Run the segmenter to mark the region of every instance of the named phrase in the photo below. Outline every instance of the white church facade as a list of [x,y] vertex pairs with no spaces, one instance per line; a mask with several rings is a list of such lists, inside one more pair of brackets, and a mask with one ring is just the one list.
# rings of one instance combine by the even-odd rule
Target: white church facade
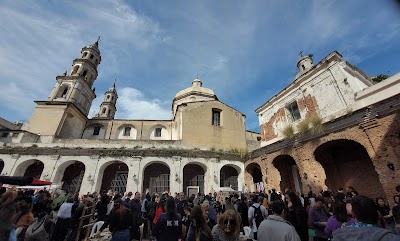
[[260,134],[245,130],[245,116],[233,108],[219,101],[212,89],[204,88],[201,81],[196,79],[192,82],[192,86],[177,93],[172,103],[172,118],[167,120],[123,120],[114,118],[117,110],[118,93],[115,83],[105,93],[98,114],[92,118],[87,117],[96,94],[93,85],[98,76],[98,66],[102,62],[98,42],[91,45],[83,47],[79,57],[73,61],[70,72],[56,77],[57,81],[47,100],[35,101],[37,105],[27,125],[20,126],[0,118],[0,175],[23,176],[31,176],[60,184],[71,192],[87,193],[96,191],[101,192],[110,190],[122,192],[129,191],[171,192],[206,193],[217,191],[222,187],[229,187],[240,191],[244,189],[244,162],[247,157],[247,153],[260,145]]

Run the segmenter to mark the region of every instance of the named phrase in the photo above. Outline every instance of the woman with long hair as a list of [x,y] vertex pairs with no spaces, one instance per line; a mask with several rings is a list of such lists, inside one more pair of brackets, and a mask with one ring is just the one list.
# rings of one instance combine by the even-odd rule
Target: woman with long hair
[[156,237],[157,241],[177,241],[182,238],[182,224],[181,217],[176,211],[175,199],[171,196],[167,198],[166,205],[166,213],[161,214],[157,220],[157,221],[153,228],[152,232]]
[[219,216],[217,225],[214,226],[212,230],[212,236],[214,241],[239,241],[240,233],[240,219],[238,213],[233,209],[229,209]]
[[347,226],[355,222],[356,221],[352,218],[348,216],[346,208],[346,203],[342,201],[338,200],[337,199],[334,203],[333,212],[333,216],[329,217],[324,231],[330,237],[332,237],[332,232],[337,229],[342,227]]
[[192,223],[191,224],[189,228],[188,235],[186,241],[212,241],[212,236],[211,231],[204,217],[204,214],[202,208],[198,205],[193,208],[190,215]]
[[114,201],[114,205],[112,210],[108,218],[99,230],[96,235],[96,237],[99,237],[101,232],[108,226],[110,231],[112,232],[112,237],[110,241],[124,241],[130,239],[130,234],[129,227],[131,227],[133,223],[132,216],[130,210],[122,204],[122,199],[118,196]]
[[161,197],[161,198],[157,204],[157,206],[155,216],[153,220],[153,224],[156,224],[158,219],[160,216],[162,214],[166,212],[165,206],[166,202],[167,199],[165,197]]
[[309,239],[308,234],[307,215],[299,197],[297,196],[295,192],[291,191],[289,191],[285,193],[285,200],[286,200],[289,211],[287,215],[287,221],[289,221],[295,228],[297,232],[300,237],[301,241],[308,241]]

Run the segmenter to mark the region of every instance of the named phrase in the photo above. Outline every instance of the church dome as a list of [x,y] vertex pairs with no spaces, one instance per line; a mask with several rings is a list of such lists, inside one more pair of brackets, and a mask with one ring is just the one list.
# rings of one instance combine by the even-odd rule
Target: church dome
[[201,95],[215,96],[215,94],[211,89],[202,87],[202,83],[201,80],[197,79],[196,79],[192,81],[192,86],[190,87],[180,91],[176,94],[175,99],[179,99],[177,98],[188,96],[193,94],[196,95],[200,94]]

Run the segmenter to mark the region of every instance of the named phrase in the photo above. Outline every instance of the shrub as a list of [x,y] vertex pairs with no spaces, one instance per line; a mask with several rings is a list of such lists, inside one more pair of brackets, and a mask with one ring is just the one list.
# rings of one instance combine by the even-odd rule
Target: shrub
[[323,127],[322,118],[316,114],[312,116],[311,115],[309,122],[310,120],[310,122],[312,126],[312,131],[315,135],[316,134],[323,132]]
[[308,131],[309,129],[309,125],[310,123],[309,118],[307,119],[305,119],[299,123],[298,122],[297,128],[299,133],[304,133]]
[[288,126],[283,129],[283,133],[284,137],[290,139],[294,137],[294,129],[292,125],[290,125]]

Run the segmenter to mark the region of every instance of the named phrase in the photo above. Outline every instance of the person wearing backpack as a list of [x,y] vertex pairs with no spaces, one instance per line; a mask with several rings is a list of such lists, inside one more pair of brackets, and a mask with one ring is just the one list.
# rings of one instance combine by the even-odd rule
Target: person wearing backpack
[[258,228],[261,223],[267,216],[267,211],[265,207],[262,204],[264,198],[261,196],[254,196],[252,197],[253,205],[249,207],[248,214],[248,219],[250,227],[252,230],[254,239],[257,240],[257,232]]
[[148,235],[150,235],[153,227],[153,221],[155,216],[157,204],[155,200],[156,200],[156,196],[157,195],[153,194],[151,199],[148,203],[147,207],[147,211],[146,209],[148,216],[147,214],[148,224]]

